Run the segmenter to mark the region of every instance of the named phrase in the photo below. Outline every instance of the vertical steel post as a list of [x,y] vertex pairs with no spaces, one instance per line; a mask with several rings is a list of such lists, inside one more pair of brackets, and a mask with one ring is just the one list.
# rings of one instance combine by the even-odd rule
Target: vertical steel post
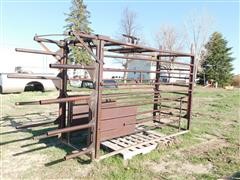
[[188,95],[188,102],[187,117],[188,121],[187,122],[187,128],[189,131],[191,122],[192,104],[192,100],[193,86],[195,82],[194,81],[195,72],[194,74],[195,67],[194,60],[194,56],[191,56],[191,62],[190,71],[189,80]]
[[[153,110],[158,110],[159,108],[159,99],[158,101],[160,94],[159,90],[160,84],[159,85],[160,79],[160,63],[158,60],[156,63],[156,71],[158,71],[155,76],[155,84],[154,99]],[[156,116],[157,112],[155,112],[157,111],[153,112],[153,119],[156,120]],[[159,116],[159,122],[160,120],[160,114],[161,112],[160,111],[158,112]],[[160,60],[160,55],[158,55],[157,59]]]
[[180,132],[181,127],[181,123],[182,109],[182,97],[180,100],[179,114],[179,120],[178,124],[179,122],[178,126],[179,125],[178,129]]
[[[68,108],[67,113],[68,111],[67,115],[67,119],[66,126],[69,127],[71,126],[73,111],[73,102],[68,102],[67,105],[68,103],[67,110]],[[70,143],[70,133],[68,133],[70,132],[66,133],[66,139],[67,143]]]
[[96,134],[95,141],[95,158],[97,159],[99,158],[100,148],[100,123],[101,115],[102,97],[102,89],[103,71],[103,66],[104,48],[104,42],[103,40],[99,40],[97,47],[97,53],[96,55],[99,61],[98,65],[97,80],[96,84],[97,96],[97,105],[96,110],[97,108],[96,125],[95,130]]
[[[60,98],[64,98],[67,97],[67,69],[60,69],[60,72],[61,84],[59,96]],[[59,128],[63,128],[66,127],[66,102],[64,102],[59,104],[59,120],[60,120],[59,124]],[[61,57],[60,64],[67,64],[68,51],[68,47],[65,41],[61,41],[62,46],[61,48],[61,52],[62,56]]]

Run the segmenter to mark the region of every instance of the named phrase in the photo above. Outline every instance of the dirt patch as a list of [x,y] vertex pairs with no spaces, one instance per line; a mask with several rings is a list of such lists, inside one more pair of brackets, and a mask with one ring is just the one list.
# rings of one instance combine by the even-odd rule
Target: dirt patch
[[212,164],[210,164],[210,163],[206,165],[200,164],[192,164],[188,162],[184,162],[184,163],[180,161],[170,162],[166,162],[164,161],[160,163],[152,163],[149,165],[149,169],[153,172],[158,173],[173,173],[173,172],[177,174],[204,174],[209,172],[212,168]]
[[214,150],[219,149],[226,147],[230,146],[229,145],[229,144],[226,140],[222,139],[214,138],[215,139],[210,139],[194,146],[189,148],[190,149],[186,149],[180,152],[190,156],[196,155],[200,155],[207,152]]

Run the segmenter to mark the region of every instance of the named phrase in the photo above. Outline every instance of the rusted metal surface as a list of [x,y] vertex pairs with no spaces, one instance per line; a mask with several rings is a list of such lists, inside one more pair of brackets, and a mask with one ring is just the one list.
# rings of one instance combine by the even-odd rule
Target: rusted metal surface
[[88,66],[78,65],[74,65],[60,64],[50,64],[49,67],[52,68],[56,68],[60,69],[58,68],[67,69],[82,69],[89,70],[93,70],[96,68],[94,67]]
[[[45,138],[60,135],[62,142],[77,150],[77,152],[65,156],[65,160],[87,154],[93,159],[102,159],[119,153],[121,150],[114,151],[106,155],[100,156],[100,145],[102,141],[131,134],[153,128],[158,128],[164,125],[176,128],[178,134],[169,135],[169,137],[185,133],[190,129],[194,75],[195,71],[194,66],[194,58],[193,53],[186,53],[161,50],[136,44],[131,42],[127,43],[112,39],[106,36],[89,34],[76,31],[68,33],[76,38],[72,40],[67,40],[68,35],[65,34],[63,40],[52,40],[47,36],[35,36],[34,40],[38,42],[45,51],[22,49],[16,49],[17,51],[40,54],[50,55],[58,60],[58,64],[50,64],[49,67],[59,69],[60,74],[56,79],[61,82],[61,86],[59,90],[59,96],[54,99],[26,102],[18,102],[17,105],[42,105],[55,103],[59,104],[59,116],[55,122],[59,127],[55,130],[49,131],[38,138]],[[93,82],[94,86],[88,95],[69,95],[67,89],[67,84],[69,80],[67,74],[67,69],[82,69],[90,73],[92,78],[75,78],[78,80],[89,80]],[[114,61],[119,59],[143,62],[149,62],[155,65],[157,69],[123,69],[111,67],[106,68],[104,65],[108,59]],[[76,65],[68,64],[69,46],[74,46],[87,51],[92,59],[91,67],[82,64]],[[115,79],[119,88],[109,88],[110,84],[104,82],[104,72],[131,73],[139,73],[139,78],[135,79],[127,78]],[[87,147],[83,149],[78,149],[71,142],[71,133],[76,131],[81,133],[83,129],[87,129],[88,134],[87,141]],[[147,122],[157,123],[156,125],[147,127],[141,130],[137,129],[138,126]],[[44,43],[51,43],[57,45],[59,50],[55,51],[51,51]],[[177,82],[163,82],[160,78],[173,78],[180,80]],[[154,78],[143,78],[145,74],[155,74]],[[78,89],[81,93],[89,90]],[[163,122],[166,118],[170,122]],[[43,78],[37,76],[33,78]],[[175,61],[176,57],[180,60]],[[151,144],[151,141],[146,142]]]
[[[188,98],[188,106],[187,110],[188,108],[187,116],[188,118],[187,129],[190,129],[191,118],[192,104],[192,99],[193,87],[193,83],[191,84],[189,84],[189,89],[188,93],[189,91]],[[190,82],[194,82],[194,66],[191,66],[190,70],[191,74],[189,74],[189,80]],[[194,64],[194,57],[191,57],[191,64]]]
[[133,106],[134,107],[120,107],[112,108],[113,106],[113,105],[109,107],[105,107],[101,112],[102,112],[100,120],[100,131],[101,141],[108,139],[110,139],[121,136],[126,135],[130,133],[133,133],[135,129],[135,124],[137,111],[137,107]]

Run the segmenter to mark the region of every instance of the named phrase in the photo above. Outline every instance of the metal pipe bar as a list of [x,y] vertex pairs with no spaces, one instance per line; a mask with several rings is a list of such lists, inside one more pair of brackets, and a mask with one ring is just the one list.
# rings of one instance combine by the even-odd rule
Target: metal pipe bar
[[[138,53],[143,53],[152,52],[156,52],[153,49],[148,47],[147,49],[145,48],[135,47],[131,46],[133,47],[127,47],[122,45],[120,48],[108,48],[107,51],[112,52],[116,52],[122,54],[129,54],[133,53],[133,54],[137,52]],[[181,57],[181,56],[184,57],[189,57],[188,55],[180,54],[175,54],[176,56]],[[169,56],[167,57],[172,57],[170,56],[174,55],[172,51],[171,53],[167,54],[167,53],[165,54]]]
[[116,94],[118,93],[111,95],[105,95],[102,97],[106,99],[109,98],[109,99],[113,97],[114,98],[118,99],[125,98],[125,97],[128,98],[135,98],[137,96],[143,97],[147,96],[147,97],[152,95],[155,93],[151,92],[142,93],[144,92],[141,93],[141,91],[139,94],[129,93],[122,93]]
[[[182,101],[182,103],[187,103],[188,101],[180,99],[183,97],[179,98],[163,98],[159,97],[155,98],[152,98],[152,96],[148,95],[144,96],[140,96],[138,99],[138,97],[134,98],[136,97],[122,96],[118,98],[118,97],[114,99],[111,100],[115,100],[115,99],[117,100],[126,99],[131,101],[125,101],[128,102],[128,103],[132,101],[133,102],[135,102],[131,100],[137,100],[135,101],[143,100],[148,98],[149,100],[149,98],[153,100],[161,100],[159,101],[164,102],[173,101],[178,102]],[[142,95],[144,95],[143,93]],[[151,97],[148,97],[149,96]]]
[[43,51],[39,50],[27,49],[20,48],[16,48],[14,49],[18,52],[32,53],[37,54],[50,55],[57,56],[61,56],[59,54],[52,52]]
[[16,102],[15,105],[41,105],[52,104],[57,103],[70,102],[84,100],[89,100],[90,96],[74,96],[72,97],[61,98],[53,99],[42,100],[36,101],[20,102]]
[[[154,83],[117,83],[117,84],[117,85],[123,86],[134,85],[143,85],[147,86],[154,85],[171,85],[175,86],[188,87],[191,82],[189,84],[175,83],[170,83],[160,82],[156,82]],[[116,84],[116,83],[105,83],[101,83],[102,86],[108,86],[106,85],[112,86],[116,85]]]
[[78,157],[82,155],[87,154],[92,152],[92,148],[88,148],[85,150],[79,151],[65,156],[64,159],[64,160],[68,160],[73,158]]
[[[134,72],[149,73],[160,73],[160,71],[156,71],[144,70],[140,70],[126,69],[109,68],[104,68],[102,69],[106,72]],[[181,75],[179,74],[184,75],[188,75],[192,73],[187,73],[173,72],[166,72],[169,74],[174,74]]]
[[[151,92],[150,94],[144,94],[146,93],[140,94],[132,94],[132,96],[126,95],[118,96],[114,98],[118,100],[121,99],[125,99],[132,100],[137,99],[137,102],[139,98],[146,99],[144,98],[149,98],[149,95],[151,99],[153,94],[154,95],[155,94]],[[170,98],[166,98],[158,97],[156,98],[152,98],[155,100],[161,100],[172,101],[176,101],[178,102],[183,101],[181,102],[186,103],[189,102],[182,99],[185,97]],[[104,97],[102,97],[106,99],[108,98]]]
[[[44,44],[42,43],[44,42],[38,41],[38,43],[42,46],[45,51],[50,52],[51,52],[49,48]],[[57,61],[61,60],[55,56],[53,56]]]
[[34,37],[42,38],[43,37],[56,36],[68,36],[68,34],[64,33],[62,34],[51,34],[37,35],[37,33]]
[[[175,61],[175,62],[164,60],[158,60],[156,57],[155,59],[151,58],[146,58],[139,56],[141,57],[129,56],[123,56],[109,55],[105,55],[105,57],[109,58],[128,59],[132,60],[147,61],[157,62],[164,63],[173,64],[184,65],[189,66],[193,66],[193,65],[188,63],[178,62]],[[105,59],[106,61],[106,58]]]
[[[152,90],[154,89],[154,87],[150,87],[149,85],[148,87],[144,86],[146,87],[139,87],[141,88],[137,87],[122,87],[118,89],[122,90],[126,90],[137,89],[141,89],[139,88],[143,89],[147,89]],[[116,88],[112,88],[104,87],[101,89],[106,90],[116,90]]]
[[[188,108],[187,114],[188,120],[187,124],[187,128],[189,131],[191,122],[192,106],[192,96],[193,88],[193,84],[195,81],[195,74],[194,76],[195,69],[196,67],[194,66],[190,68],[191,75],[190,73],[189,78],[189,82],[193,82],[192,83],[189,87],[188,96],[188,106],[187,110]],[[192,57],[191,58],[191,63],[194,64],[195,60],[194,56]]]
[[25,102],[15,102],[15,104],[16,106],[21,105],[40,105],[40,101],[27,101]]
[[171,69],[167,68],[161,68],[159,69],[163,71],[161,72],[168,73],[170,71],[190,71],[190,69],[176,68],[169,68]]
[[171,93],[176,94],[183,95],[187,96],[188,94],[186,90],[182,91],[172,91],[161,90],[157,91],[138,91],[130,92],[116,93],[102,94],[103,96],[110,97],[108,96],[112,97],[122,95],[130,95],[143,94],[147,94],[162,93]]
[[102,109],[110,109],[115,108],[126,107],[139,106],[144,105],[157,103],[153,101],[141,101],[141,103],[131,104],[122,104],[121,106],[121,104],[117,106],[112,106],[102,107]]
[[71,32],[84,47],[89,53],[90,54],[93,56],[97,63],[99,63],[99,59],[88,46],[89,45],[86,45],[84,41],[83,42],[83,38],[82,40],[80,36],[79,38],[79,35],[74,31],[72,32]]
[[[171,78],[185,79],[189,79],[190,78],[186,76],[186,77],[172,76],[164,75],[160,75],[160,77]],[[118,79],[110,78],[108,79],[103,79],[106,80],[110,80],[123,81],[124,79]],[[127,81],[138,81],[141,79],[139,78],[140,79],[135,78],[137,79],[125,79]],[[144,79],[146,78],[142,79],[144,81],[155,81],[155,79]]]
[[[155,90],[155,87],[149,86],[139,86],[137,87],[133,86],[129,87],[130,86],[126,87],[120,87],[119,90],[125,90],[140,89]],[[116,88],[112,88],[104,87],[101,89],[106,90],[116,90]],[[187,87],[189,86],[176,85],[172,85],[175,86],[183,87]],[[169,85],[171,85],[170,83]],[[187,91],[186,89],[185,91]],[[165,92],[167,92],[166,90]]]
[[[166,105],[161,104],[161,106],[167,108],[171,109],[175,109],[180,110],[180,108],[176,107],[174,107]],[[184,108],[181,108],[182,111],[187,111],[189,109]]]
[[35,136],[32,138],[35,140],[39,140],[52,137],[57,136],[55,135],[50,136],[46,134],[41,134],[43,135]]
[[127,150],[127,149],[136,147],[145,145],[147,144],[156,142],[162,140],[175,137],[189,132],[187,129],[186,131],[182,131],[177,133],[165,136],[153,139],[154,140],[150,140],[145,142],[139,143],[135,145],[133,145],[117,150],[101,156],[100,159],[101,160],[108,157],[118,154],[122,151]]
[[161,50],[153,48],[151,48],[144,46],[134,44],[130,43],[126,43],[121,41],[114,40],[106,36],[96,35],[83,33],[78,31],[76,31],[72,32],[73,35],[87,38],[92,39],[99,40],[103,40],[107,42],[110,42],[116,44],[123,45],[136,48],[144,49],[150,52],[159,52],[164,54],[165,53],[175,54],[185,56],[183,55],[188,56],[190,57],[193,56],[192,54],[176,52],[174,51]]
[[[164,78],[171,78],[184,79],[189,79],[189,77],[185,77],[171,76],[164,76],[160,75],[160,79],[161,77]],[[145,80],[145,79],[144,78],[144,80]]]
[[[165,112],[161,110],[161,112],[160,113],[164,115],[169,115],[173,117],[179,117],[179,113],[178,115],[176,114],[171,113],[173,112]],[[181,118],[185,118],[186,120],[186,116],[184,115],[182,115]],[[166,110],[168,109],[163,109]]]
[[77,130],[85,129],[93,127],[94,125],[93,123],[89,123],[84,125],[80,125],[69,127],[64,128],[60,129],[52,130],[53,131],[49,131],[46,133],[49,137],[50,136],[56,135],[68,132],[76,131]]
[[88,96],[76,96],[74,97],[70,97],[62,98],[52,99],[42,100],[38,101],[40,102],[40,105],[51,104],[57,103],[70,102],[82,100],[89,100],[90,97]]
[[49,67],[52,68],[67,69],[80,69],[93,70],[96,68],[91,66],[76,65],[62,64],[49,64]]
[[61,46],[62,45],[61,41],[54,40],[50,39],[43,38],[41,37],[53,36],[55,35],[45,35],[47,36],[43,35],[44,36],[35,35],[34,38],[34,40],[38,42],[53,43],[59,45],[57,46]]
[[[177,126],[171,123],[173,123],[173,122],[177,123],[179,121],[177,120],[176,120],[168,123],[167,123],[156,121],[154,121],[154,122],[159,124],[163,126],[163,125],[166,126],[174,128],[178,130],[179,133],[179,130],[178,126]],[[181,128],[179,129],[184,131],[187,130],[185,128]]]

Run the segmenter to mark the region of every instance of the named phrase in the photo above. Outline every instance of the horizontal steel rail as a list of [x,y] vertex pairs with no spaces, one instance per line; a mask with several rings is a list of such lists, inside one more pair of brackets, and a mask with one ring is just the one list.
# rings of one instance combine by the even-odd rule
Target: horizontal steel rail
[[189,83],[184,84],[182,83],[173,83],[157,82],[156,83],[154,82],[152,83],[101,83],[102,86],[112,86],[116,85],[123,86],[133,85],[138,86],[143,85],[143,86],[158,85],[170,85],[175,86],[188,87],[191,82]]
[[180,110],[181,109],[183,111],[187,111],[189,109],[185,108],[181,108],[172,106],[166,105],[161,104],[161,107],[165,107],[166,108]]
[[28,49],[19,48],[15,48],[15,49],[17,52],[32,53],[37,54],[50,55],[55,56],[59,56],[61,55],[54,52],[50,52],[38,50]]
[[[163,71],[157,71],[145,70],[141,70],[125,69],[109,68],[103,68],[103,71],[108,72],[134,72],[149,73],[160,73]],[[185,75],[191,75],[191,73],[187,73],[173,72],[163,72],[166,73],[170,74]]]
[[[112,106],[102,107],[102,109],[110,109],[115,108],[126,107],[139,106],[151,104],[157,104],[161,102],[164,102],[162,101],[157,102],[159,101],[153,101],[149,100],[147,101],[141,101],[141,103],[130,104],[120,104],[116,106],[114,105]],[[155,100],[161,100],[159,99],[155,98],[157,99],[152,99]],[[183,108],[182,108],[182,110],[187,110]],[[130,102],[125,102],[128,103],[132,103]],[[175,109],[177,108],[173,108],[171,109]],[[136,101],[132,102],[134,103]]]
[[146,58],[139,56],[141,57],[129,56],[122,56],[110,55],[106,55],[103,57],[107,57],[103,60],[107,60],[105,59],[107,58],[111,58],[124,59],[136,60],[143,61],[159,62],[161,63],[174,64],[189,66],[193,66],[193,64],[180,62],[174,61],[160,60],[156,58],[155,59],[151,58]]
[[69,127],[63,128],[50,131],[48,131],[47,134],[46,132],[47,136],[52,136],[64,133],[69,132],[80,130],[90,128],[94,126],[94,125],[93,123],[89,123],[84,125],[80,125]]
[[80,69],[93,70],[96,68],[91,66],[76,65],[62,64],[49,64],[49,67],[52,68],[67,69]]
[[49,99],[36,101],[20,102],[16,102],[15,105],[42,105],[53,104],[57,103],[70,102],[84,100],[89,100],[90,97],[88,96],[75,96],[70,97],[62,98],[53,99]]
[[154,90],[156,91],[137,91],[131,92],[133,91],[129,92],[115,93],[103,93],[102,95],[105,97],[111,97],[125,95],[130,95],[143,94],[147,94],[162,93],[169,93],[183,95],[187,96],[188,95],[188,91],[187,90],[181,91],[174,91],[162,90],[158,91]]
[[150,52],[158,52],[162,54],[176,54],[178,55],[191,57],[195,55],[192,54],[184,53],[172,51],[162,50],[157,49],[153,48],[151,48],[144,46],[134,44],[130,43],[126,43],[121,41],[114,40],[106,36],[96,35],[92,34],[88,34],[77,31],[73,31],[75,32],[70,32],[70,34],[76,35],[82,38],[86,38],[94,40],[103,40],[107,42],[111,42],[112,43],[121,45],[131,47],[140,49],[144,49]]
[[77,157],[84,155],[85,155],[92,152],[93,151],[92,148],[88,148],[85,150],[79,151],[65,156],[64,159],[65,160],[67,160]]

